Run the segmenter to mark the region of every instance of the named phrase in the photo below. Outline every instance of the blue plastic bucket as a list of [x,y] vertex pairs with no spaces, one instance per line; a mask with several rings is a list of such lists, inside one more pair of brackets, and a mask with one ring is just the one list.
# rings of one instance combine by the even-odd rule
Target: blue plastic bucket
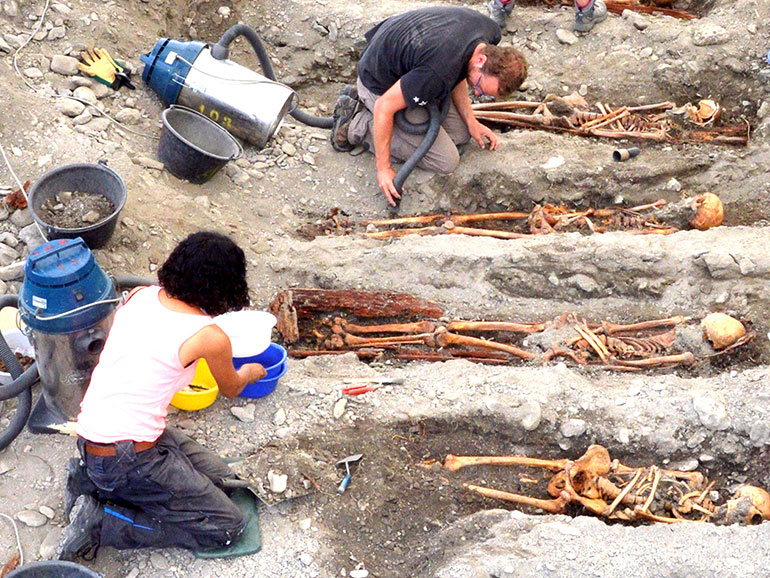
[[280,345],[275,343],[270,343],[267,349],[263,352],[257,355],[246,357],[239,357],[233,358],[233,363],[236,370],[245,364],[250,363],[258,363],[262,364],[267,373],[266,377],[258,381],[247,384],[239,396],[247,398],[257,398],[265,396],[273,392],[279,380],[285,373],[287,369],[287,350]]

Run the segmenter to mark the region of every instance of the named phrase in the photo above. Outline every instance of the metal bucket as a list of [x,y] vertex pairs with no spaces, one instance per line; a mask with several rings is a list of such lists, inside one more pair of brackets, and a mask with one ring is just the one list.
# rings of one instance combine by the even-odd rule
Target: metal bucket
[[222,127],[196,111],[173,105],[162,112],[163,126],[158,148],[158,158],[173,175],[195,184],[207,183],[228,161],[242,157],[243,152],[241,145]]
[[[115,230],[119,214],[125,204],[127,196],[125,184],[120,176],[102,161],[97,164],[80,163],[61,166],[46,173],[34,182],[27,193],[31,214],[49,240],[65,238],[69,239],[81,237],[90,249],[98,249],[105,245]],[[101,194],[115,206],[113,213],[100,222],[83,227],[70,229],[58,227],[46,222],[38,216],[44,202],[58,194],[66,191],[76,191],[93,194]]]

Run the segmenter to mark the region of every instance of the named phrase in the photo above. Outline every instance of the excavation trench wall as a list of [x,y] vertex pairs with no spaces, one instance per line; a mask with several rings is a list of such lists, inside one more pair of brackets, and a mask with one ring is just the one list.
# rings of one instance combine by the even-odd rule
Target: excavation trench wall
[[[670,145],[559,135],[533,130],[516,130],[501,136],[500,155],[478,150],[472,145],[456,172],[448,176],[438,176],[424,185],[414,185],[426,193],[419,195],[407,195],[403,203],[403,213],[427,213],[452,210],[458,212],[495,212],[507,210],[530,210],[534,204],[562,204],[583,209],[641,205],[662,199],[669,203],[707,191],[716,193],[724,204],[725,225],[748,225],[765,222],[770,216],[768,207],[758,199],[757,192],[768,187],[768,175],[762,168],[766,166],[768,154],[760,149],[711,145]],[[641,150],[640,156],[620,164],[612,160],[613,150],[637,145]]]

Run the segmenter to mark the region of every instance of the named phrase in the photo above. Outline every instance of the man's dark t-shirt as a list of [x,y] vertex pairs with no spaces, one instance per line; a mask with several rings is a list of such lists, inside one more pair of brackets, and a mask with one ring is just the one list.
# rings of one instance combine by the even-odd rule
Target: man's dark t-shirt
[[368,44],[358,65],[358,74],[363,84],[375,94],[382,94],[400,79],[403,95],[408,107],[423,106],[435,100],[443,101],[459,83],[466,78],[468,64],[475,48],[481,42],[496,45],[501,41],[501,30],[493,20],[471,9],[450,7],[432,7],[412,11],[388,18],[370,30],[365,34]]

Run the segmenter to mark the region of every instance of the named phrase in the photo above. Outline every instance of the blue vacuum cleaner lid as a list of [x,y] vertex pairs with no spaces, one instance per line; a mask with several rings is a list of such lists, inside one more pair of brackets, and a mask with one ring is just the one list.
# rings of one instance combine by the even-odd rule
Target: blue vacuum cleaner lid
[[98,265],[84,241],[80,237],[73,239],[59,239],[43,244],[30,253],[25,263],[25,279],[20,292],[19,307],[23,321],[32,329],[47,333],[70,333],[95,325],[115,308],[115,303],[95,305],[54,319],[46,319],[72,311],[91,303],[117,298],[113,283]]
[[143,79],[161,98],[166,105],[175,104],[191,66],[207,43],[199,41],[191,41],[187,42],[165,38],[160,38],[150,53],[141,55],[140,59],[145,65],[142,74]]

